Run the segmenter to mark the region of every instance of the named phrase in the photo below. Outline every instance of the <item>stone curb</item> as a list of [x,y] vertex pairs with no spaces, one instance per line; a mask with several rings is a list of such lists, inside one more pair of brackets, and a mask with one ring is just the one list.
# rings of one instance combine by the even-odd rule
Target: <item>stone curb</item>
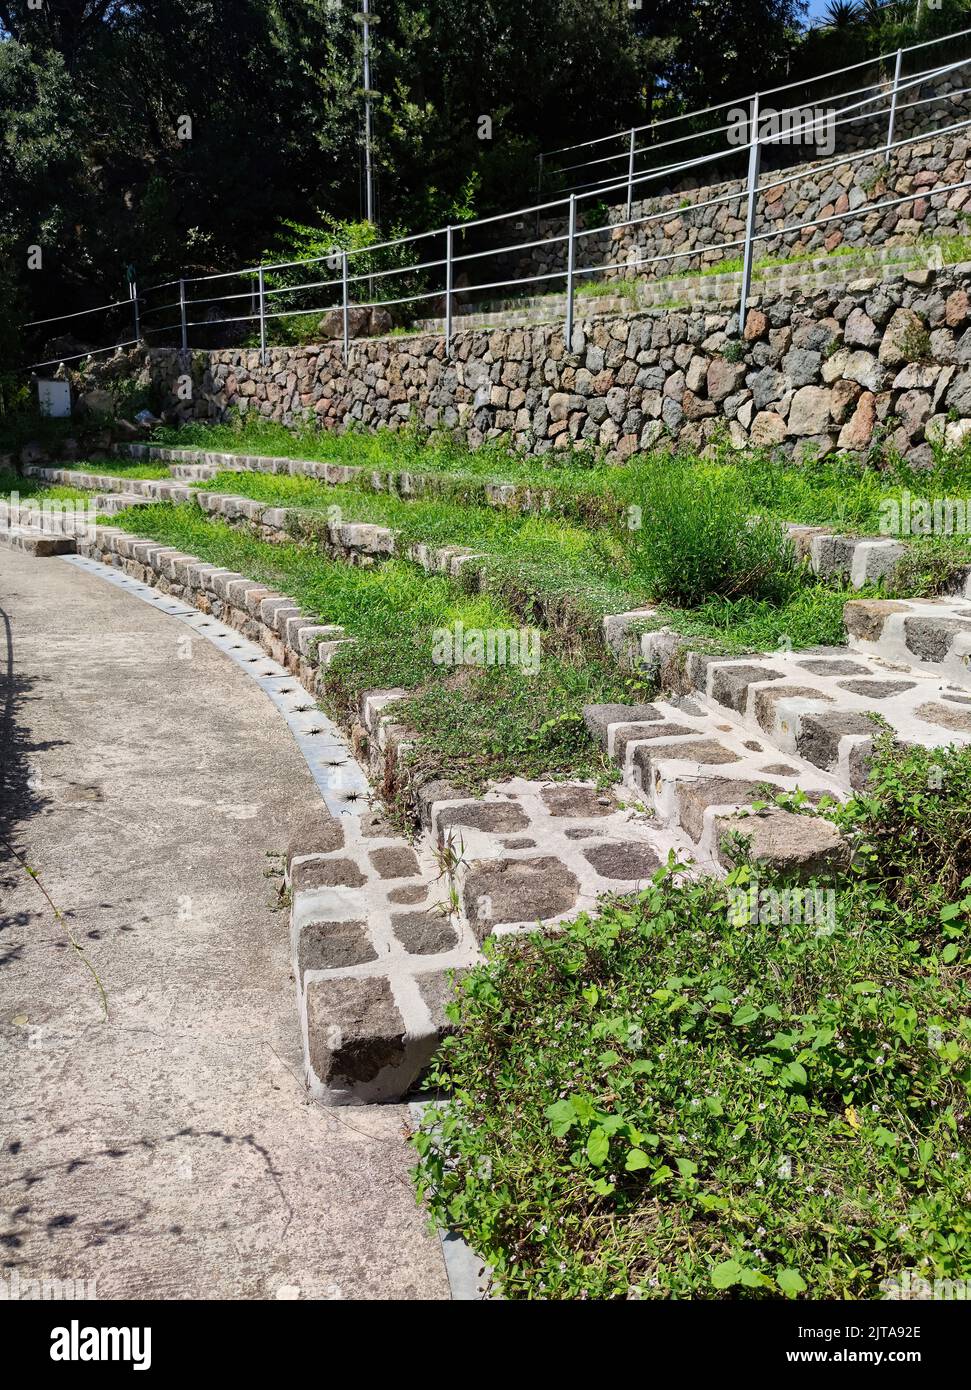
[[539,488],[534,485],[494,481],[461,475],[461,484],[456,484],[455,475],[418,472],[390,469],[384,470],[283,456],[251,455],[140,444],[119,444],[112,447],[115,455],[169,463],[174,476],[191,480],[210,478],[220,471],[250,471],[312,478],[331,485],[342,485],[363,477],[370,479],[370,491],[394,493],[405,500],[425,496],[468,501],[502,510],[513,508],[532,515],[559,514],[556,490]]
[[39,558],[76,553],[76,543],[73,537],[66,535],[57,535],[47,530],[39,528],[15,525],[0,525],[0,543]]

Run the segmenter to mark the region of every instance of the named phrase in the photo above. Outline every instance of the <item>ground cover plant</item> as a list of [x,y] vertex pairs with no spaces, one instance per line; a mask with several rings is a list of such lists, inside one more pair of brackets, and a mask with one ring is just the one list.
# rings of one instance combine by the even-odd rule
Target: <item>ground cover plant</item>
[[58,484],[48,484],[39,479],[22,476],[8,469],[0,469],[0,500],[8,501],[14,493],[23,501],[28,501],[39,504],[48,501],[73,502],[90,502],[91,492]]
[[[295,435],[276,423],[188,426],[174,438],[203,447],[309,456],[338,452],[344,461],[367,465],[364,474],[339,488],[308,477],[233,471],[198,484],[207,490],[237,493],[310,515],[388,525],[407,543],[465,545],[484,557],[464,572],[459,584],[481,588],[519,621],[557,627],[562,638],[596,646],[602,614],[645,605],[657,607],[657,617],[645,625],[673,627],[701,648],[732,652],[843,644],[842,608],[847,599],[881,593],[903,597],[945,592],[971,556],[966,537],[911,538],[911,550],[895,581],[856,591],[833,579],[820,580],[795,562],[781,522],[791,520],[859,533],[879,533],[885,502],[909,491],[915,496],[971,497],[971,448],[938,452],[934,468],[918,472],[891,458],[881,469],[842,455],[785,464],[766,451],[718,449],[709,460],[667,454],[639,457],[623,468],[607,466],[590,455],[566,455],[560,467],[518,456],[497,445],[472,453],[463,444],[417,431]],[[486,505],[479,486],[462,493],[462,479],[513,478],[523,469],[530,487],[540,478],[550,510],[523,516],[521,494],[506,509]],[[405,498],[383,486],[374,491],[371,465],[381,463],[380,476],[427,470],[457,486],[455,495]],[[600,500],[584,508],[599,488]]]
[[[274,505],[317,506],[322,518],[377,522],[393,527],[403,542],[467,545],[484,555],[475,564],[476,582],[527,618],[580,626],[593,641],[602,615],[662,600],[657,622],[703,638],[715,648],[771,649],[783,640],[796,646],[842,643],[845,639],[841,609],[848,598],[867,595],[833,582],[813,581],[796,563],[778,524],[768,520],[752,524],[733,477],[709,486],[690,465],[671,460],[667,469],[654,475],[661,487],[646,493],[632,530],[627,512],[622,523],[592,529],[556,519],[524,517],[515,512],[440,501],[403,501],[393,494],[369,494],[288,475],[230,472],[197,485],[204,490],[243,494]],[[692,607],[671,607],[677,600]]]
[[157,504],[120,513],[111,522],[139,535],[155,539],[280,589],[321,622],[341,624],[355,641],[340,649],[327,669],[323,704],[346,728],[354,719],[362,691],[402,687],[410,696],[400,709],[401,719],[419,735],[415,759],[422,771],[475,790],[489,779],[520,775],[615,777],[581,719],[583,704],[643,698],[644,682],[604,660],[602,651],[543,632],[539,667],[532,672],[519,665],[457,666],[435,663],[435,633],[461,623],[465,632],[518,629],[519,618],[488,595],[467,594],[449,579],[427,575],[412,564],[393,559],[373,569],[327,560],[310,546],[268,544],[222,522],[207,520],[193,505]]
[[[623,467],[607,464],[597,452],[586,447],[540,457],[518,453],[500,441],[491,441],[476,451],[446,435],[421,429],[329,432],[308,427],[292,429],[271,421],[239,417],[227,424],[193,424],[157,432],[158,441],[171,446],[284,456],[354,465],[383,474],[398,472],[433,473],[453,478],[540,485],[547,496],[541,503],[570,515],[610,520],[638,502],[646,482],[670,467],[669,451],[634,455]],[[922,497],[971,497],[971,443],[954,448],[936,447],[933,467],[916,469],[891,451],[866,459],[840,452],[798,463],[778,458],[770,449],[735,450],[724,442],[703,459],[687,455],[702,479],[731,479],[751,508],[788,522],[831,527],[860,534],[879,534],[886,501],[899,501],[905,490]]]
[[310,478],[252,472],[225,472],[195,485],[204,491],[242,495],[289,511],[293,528],[325,530],[332,521],[377,523],[396,532],[400,549],[419,542],[435,546],[457,545],[471,549],[482,557],[476,561],[477,583],[516,606],[526,616],[533,610],[532,595],[546,597],[545,612],[567,601],[572,615],[582,614],[591,636],[603,614],[633,607],[645,594],[630,564],[625,535],[604,527],[582,526],[557,517],[524,515],[513,509],[499,509],[437,498],[404,500],[392,493],[367,493],[351,487],[329,485]]
[[48,466],[74,471],[99,475],[147,480],[171,479],[171,473],[168,465],[145,460],[99,459],[89,460],[77,460],[66,462],[59,461]]
[[501,1293],[510,1298],[881,1298],[895,1280],[966,1280],[971,1274],[967,1129],[968,1041],[966,947],[971,911],[971,752],[896,751],[883,744],[869,789],[836,816],[858,846],[857,867],[846,879],[812,885],[834,896],[831,922],[792,920],[797,914],[745,907],[756,885],[759,905],[790,888],[779,877],[742,863],[724,881],[682,879],[668,867],[637,897],[614,900],[562,930],[489,943],[487,961],[464,977],[452,1012],[456,1031],[443,1042],[427,1082],[443,1103],[427,1112],[416,1140],[416,1188],[437,1224],[458,1231],[495,1273]]
[[[710,461],[666,455],[642,459],[623,469],[595,465],[574,474],[610,488],[614,505],[582,520],[559,512],[522,515],[519,496],[503,509],[486,505],[481,495],[405,498],[387,490],[366,491],[360,478],[339,487],[301,476],[235,471],[197,484],[207,490],[242,494],[273,505],[301,509],[303,526],[316,508],[322,529],[329,519],[378,522],[396,530],[404,546],[411,542],[464,545],[483,555],[461,581],[477,583],[525,620],[558,624],[564,632],[578,622],[586,639],[594,640],[601,615],[647,604],[659,606],[659,620],[716,650],[765,650],[779,646],[837,645],[845,641],[841,608],[849,597],[865,597],[879,590],[852,590],[833,578],[819,580],[795,561],[781,518],[817,522],[843,508],[837,529],[875,531],[884,497],[909,485],[954,496],[965,485],[971,493],[971,472],[964,454],[943,455],[936,470],[918,476],[901,467],[881,472],[841,458],[785,467],[758,450],[742,457],[726,450]],[[971,557],[964,536],[917,540],[898,579],[878,591],[903,597],[943,592]],[[463,451],[445,456],[461,463]]]

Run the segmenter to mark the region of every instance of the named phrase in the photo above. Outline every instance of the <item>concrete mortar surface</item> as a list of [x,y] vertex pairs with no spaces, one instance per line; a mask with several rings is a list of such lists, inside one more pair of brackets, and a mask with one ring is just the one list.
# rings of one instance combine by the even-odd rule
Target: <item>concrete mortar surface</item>
[[[185,659],[184,626],[76,566],[0,551],[0,747],[3,775],[0,822],[0,1048],[4,1081],[0,1111],[0,1278],[82,1281],[96,1299],[427,1299],[449,1297],[439,1240],[428,1232],[408,1179],[407,1105],[370,1106],[339,1114],[310,1104],[303,1082],[286,913],[276,876],[292,822],[310,805],[327,814],[288,727],[259,688],[217,648],[198,639]],[[96,983],[68,942],[69,929],[105,986],[110,1017],[104,1021]],[[64,917],[63,924],[11,852],[11,846],[33,868]]]

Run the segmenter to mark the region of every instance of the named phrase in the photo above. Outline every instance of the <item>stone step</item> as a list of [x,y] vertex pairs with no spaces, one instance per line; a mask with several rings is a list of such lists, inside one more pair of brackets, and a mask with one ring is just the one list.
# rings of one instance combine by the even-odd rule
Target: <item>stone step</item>
[[780,793],[802,791],[813,801],[844,798],[845,792],[837,780],[798,757],[784,757],[768,739],[755,737],[733,720],[687,696],[674,703],[661,700],[642,706],[595,705],[584,710],[587,727],[622,770],[624,783],[638,791],[661,824],[679,829],[693,844],[696,858],[708,867],[725,867],[733,858],[722,842],[733,832],[750,837],[756,856],[782,870],[804,876],[844,861],[846,849],[834,827],[822,818],[806,817],[774,806],[752,813],[752,804],[770,801]]
[[891,581],[899,565],[909,552],[905,542],[884,537],[855,536],[834,533],[830,528],[790,524],[787,528],[798,558],[805,560],[814,573],[823,578],[840,580],[854,588]]
[[166,501],[176,503],[191,500],[195,494],[195,490],[174,480],[160,479],[139,479],[75,470],[33,466],[24,470],[27,475],[40,481],[111,495],[118,494],[131,500],[126,505],[134,505],[134,498],[140,501]]
[[288,859],[288,875],[291,894],[291,945],[308,1086],[315,1099],[327,1105],[358,1104],[397,1099],[412,1087],[449,1027],[444,1011],[459,976],[478,960],[478,944],[472,932],[457,919],[439,884],[435,857],[426,846],[413,846],[365,801],[359,811],[329,820],[324,814],[309,818],[293,831]]
[[91,499],[99,514],[114,515],[126,509],[150,505],[153,499],[138,492],[113,492],[106,494],[97,494]]
[[[451,888],[459,917],[480,942],[489,934],[500,935],[554,925],[582,910],[592,911],[602,894],[635,891],[672,855],[687,868],[694,858],[692,843],[674,826],[665,826],[613,788],[598,788],[589,783],[555,783],[515,778],[492,786],[480,797],[473,797],[438,781],[407,793]],[[397,721],[395,704],[408,693],[402,690],[372,691],[362,698],[360,727],[354,745],[366,744],[372,781],[386,785],[405,782],[414,736]]]
[[[716,655],[692,649],[688,640],[669,627],[649,627],[656,614],[651,608],[609,616],[604,623],[605,640],[623,664],[645,667],[661,688],[695,693],[701,704],[771,742],[786,757],[797,755],[836,778],[845,790],[863,787],[874,738],[887,726],[902,744],[931,748],[971,742],[971,719],[968,714],[971,680],[966,659],[971,648],[963,623],[971,606],[963,599],[895,601],[854,600],[847,605],[848,623],[857,629],[850,646],[732,656]],[[910,643],[942,661],[924,660],[906,644],[904,622],[910,622]],[[894,619],[882,649],[877,641],[889,617]]]
[[820,648],[803,651],[725,657],[690,651],[683,660],[684,677],[706,707],[739,723],[758,737],[765,738],[786,757],[797,756],[832,776],[847,790],[863,788],[874,740],[887,727],[902,745],[930,748],[971,743],[971,711],[967,706],[968,689],[915,666],[840,648]]
[[209,464],[183,463],[174,463],[169,466],[169,472],[173,479],[188,481],[203,480],[208,480],[214,477],[220,470],[218,466]]
[[0,542],[14,549],[20,550],[37,558],[76,553],[77,543],[72,536],[37,527],[15,525],[0,525]]
[[971,598],[955,597],[897,600],[852,600],[845,606],[844,613],[850,648],[855,652],[913,668],[960,687],[971,688]]

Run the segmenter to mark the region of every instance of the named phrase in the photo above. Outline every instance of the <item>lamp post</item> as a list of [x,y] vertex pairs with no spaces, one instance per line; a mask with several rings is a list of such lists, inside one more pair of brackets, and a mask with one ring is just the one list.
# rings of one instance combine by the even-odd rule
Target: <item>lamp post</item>
[[372,138],[372,98],[377,94],[371,87],[370,59],[371,55],[370,40],[370,28],[379,22],[379,17],[371,13],[369,0],[361,0],[362,10],[353,16],[355,22],[362,26],[363,88],[365,103],[364,134],[366,189],[366,217],[369,223],[374,221],[374,204]]

